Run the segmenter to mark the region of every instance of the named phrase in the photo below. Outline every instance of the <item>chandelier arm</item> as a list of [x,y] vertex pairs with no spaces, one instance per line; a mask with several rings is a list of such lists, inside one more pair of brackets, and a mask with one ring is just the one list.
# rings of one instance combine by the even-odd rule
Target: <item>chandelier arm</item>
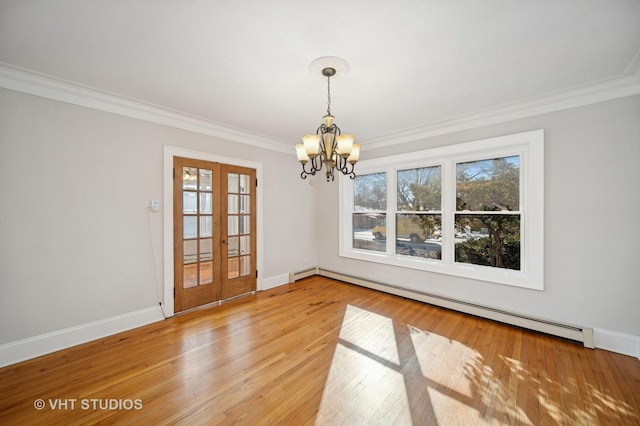
[[342,173],[344,173],[343,170],[344,165],[343,164],[341,160],[342,160],[342,157],[340,155],[336,155],[335,157],[334,155],[335,168]]
[[[334,134],[332,148],[333,146],[333,152],[337,152],[338,145],[337,142],[337,137],[341,135],[341,129],[336,125],[334,123],[332,127],[334,128],[333,132]],[[340,155],[337,156],[340,157]]]
[[348,174],[348,175],[352,180],[355,179],[356,175],[354,169],[355,171],[355,163],[349,163],[346,159],[345,160],[345,161],[347,169],[348,171],[348,165],[350,164],[351,166],[351,170]]
[[345,159],[343,157],[339,157],[339,165],[338,169],[343,175],[351,177],[349,178],[354,180],[356,176],[355,171],[355,164],[350,163]]
[[340,154],[338,157],[339,169],[342,173],[346,175],[346,174],[350,173],[349,170],[349,164]]
[[302,165],[302,171],[300,175],[302,179],[306,179],[308,175],[311,175],[313,171],[312,169],[311,172],[307,172],[306,167],[306,163],[301,163]]
[[312,174],[315,175],[315,173],[321,171],[324,161],[323,157],[326,157],[322,150],[312,161]]
[[308,178],[306,177],[315,173],[313,169],[313,168],[309,171],[307,171],[306,167],[306,163],[302,163],[302,170],[301,175],[300,175],[302,179],[305,179]]
[[320,157],[320,154],[312,159],[308,162],[309,166],[309,170],[307,171],[306,165],[307,164],[303,165],[303,170],[306,176],[307,175],[315,176],[316,172],[320,171],[322,167],[322,161]]
[[311,162],[311,166],[314,171],[320,171],[322,167],[324,154],[322,150],[321,150]]

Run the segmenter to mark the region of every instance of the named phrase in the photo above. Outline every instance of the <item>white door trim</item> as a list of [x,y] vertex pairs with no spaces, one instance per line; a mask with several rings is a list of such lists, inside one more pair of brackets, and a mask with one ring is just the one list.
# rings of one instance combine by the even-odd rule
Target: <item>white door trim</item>
[[257,229],[256,237],[257,251],[257,290],[262,290],[263,256],[263,208],[262,175],[263,167],[262,163],[232,157],[228,157],[210,153],[196,151],[165,145],[164,150],[163,180],[164,202],[164,239],[164,256],[164,273],[163,300],[164,312],[167,317],[174,315],[174,297],[173,293],[174,281],[173,248],[173,157],[182,157],[250,168],[255,169],[258,182],[256,197]]

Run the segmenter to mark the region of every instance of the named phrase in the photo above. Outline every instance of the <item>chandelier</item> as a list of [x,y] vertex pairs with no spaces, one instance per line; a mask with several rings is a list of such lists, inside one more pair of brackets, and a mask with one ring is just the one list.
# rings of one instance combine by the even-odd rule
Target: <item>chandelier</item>
[[[352,179],[356,177],[354,170],[355,165],[359,157],[360,145],[354,143],[354,134],[342,134],[341,130],[334,122],[335,117],[331,113],[330,109],[331,103],[330,80],[336,73],[336,68],[328,66],[322,69],[322,75],[327,77],[327,113],[323,118],[323,123],[319,126],[314,134],[308,134],[301,138],[304,143],[296,145],[297,158],[302,165],[301,179],[305,179],[310,175],[314,175],[322,170],[323,164],[326,169],[326,181],[334,181],[334,170],[338,171]],[[318,58],[325,60],[329,58]]]

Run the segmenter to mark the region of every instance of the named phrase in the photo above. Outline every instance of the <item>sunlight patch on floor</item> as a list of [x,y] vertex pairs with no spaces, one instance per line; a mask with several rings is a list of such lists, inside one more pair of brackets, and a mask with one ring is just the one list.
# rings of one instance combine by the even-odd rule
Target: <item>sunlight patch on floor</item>
[[412,424],[411,415],[403,376],[399,370],[399,357],[392,322],[389,318],[349,305],[346,310],[340,334],[340,341],[336,347],[316,421],[317,424]]
[[461,372],[461,366],[477,356],[477,351],[466,346],[459,342],[409,325],[408,329],[421,372],[426,381],[429,397],[438,423],[447,424],[453,421],[462,424],[478,421],[478,412],[470,405],[473,401],[475,388],[470,376]]
[[318,413],[317,424],[411,424],[411,415],[402,374],[394,369],[379,362],[351,348],[338,344],[335,351],[333,360]]
[[362,350],[377,357],[393,363],[398,366],[400,363],[393,324],[391,319],[375,313],[351,305],[347,305],[339,337],[341,339]]

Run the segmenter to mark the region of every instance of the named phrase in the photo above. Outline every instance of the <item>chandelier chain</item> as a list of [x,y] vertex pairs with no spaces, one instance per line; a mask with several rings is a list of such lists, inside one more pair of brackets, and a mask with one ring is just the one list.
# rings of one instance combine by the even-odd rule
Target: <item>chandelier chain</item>
[[327,89],[328,87],[327,96],[327,115],[331,115],[330,108],[331,103],[330,86],[330,76],[327,76]]

